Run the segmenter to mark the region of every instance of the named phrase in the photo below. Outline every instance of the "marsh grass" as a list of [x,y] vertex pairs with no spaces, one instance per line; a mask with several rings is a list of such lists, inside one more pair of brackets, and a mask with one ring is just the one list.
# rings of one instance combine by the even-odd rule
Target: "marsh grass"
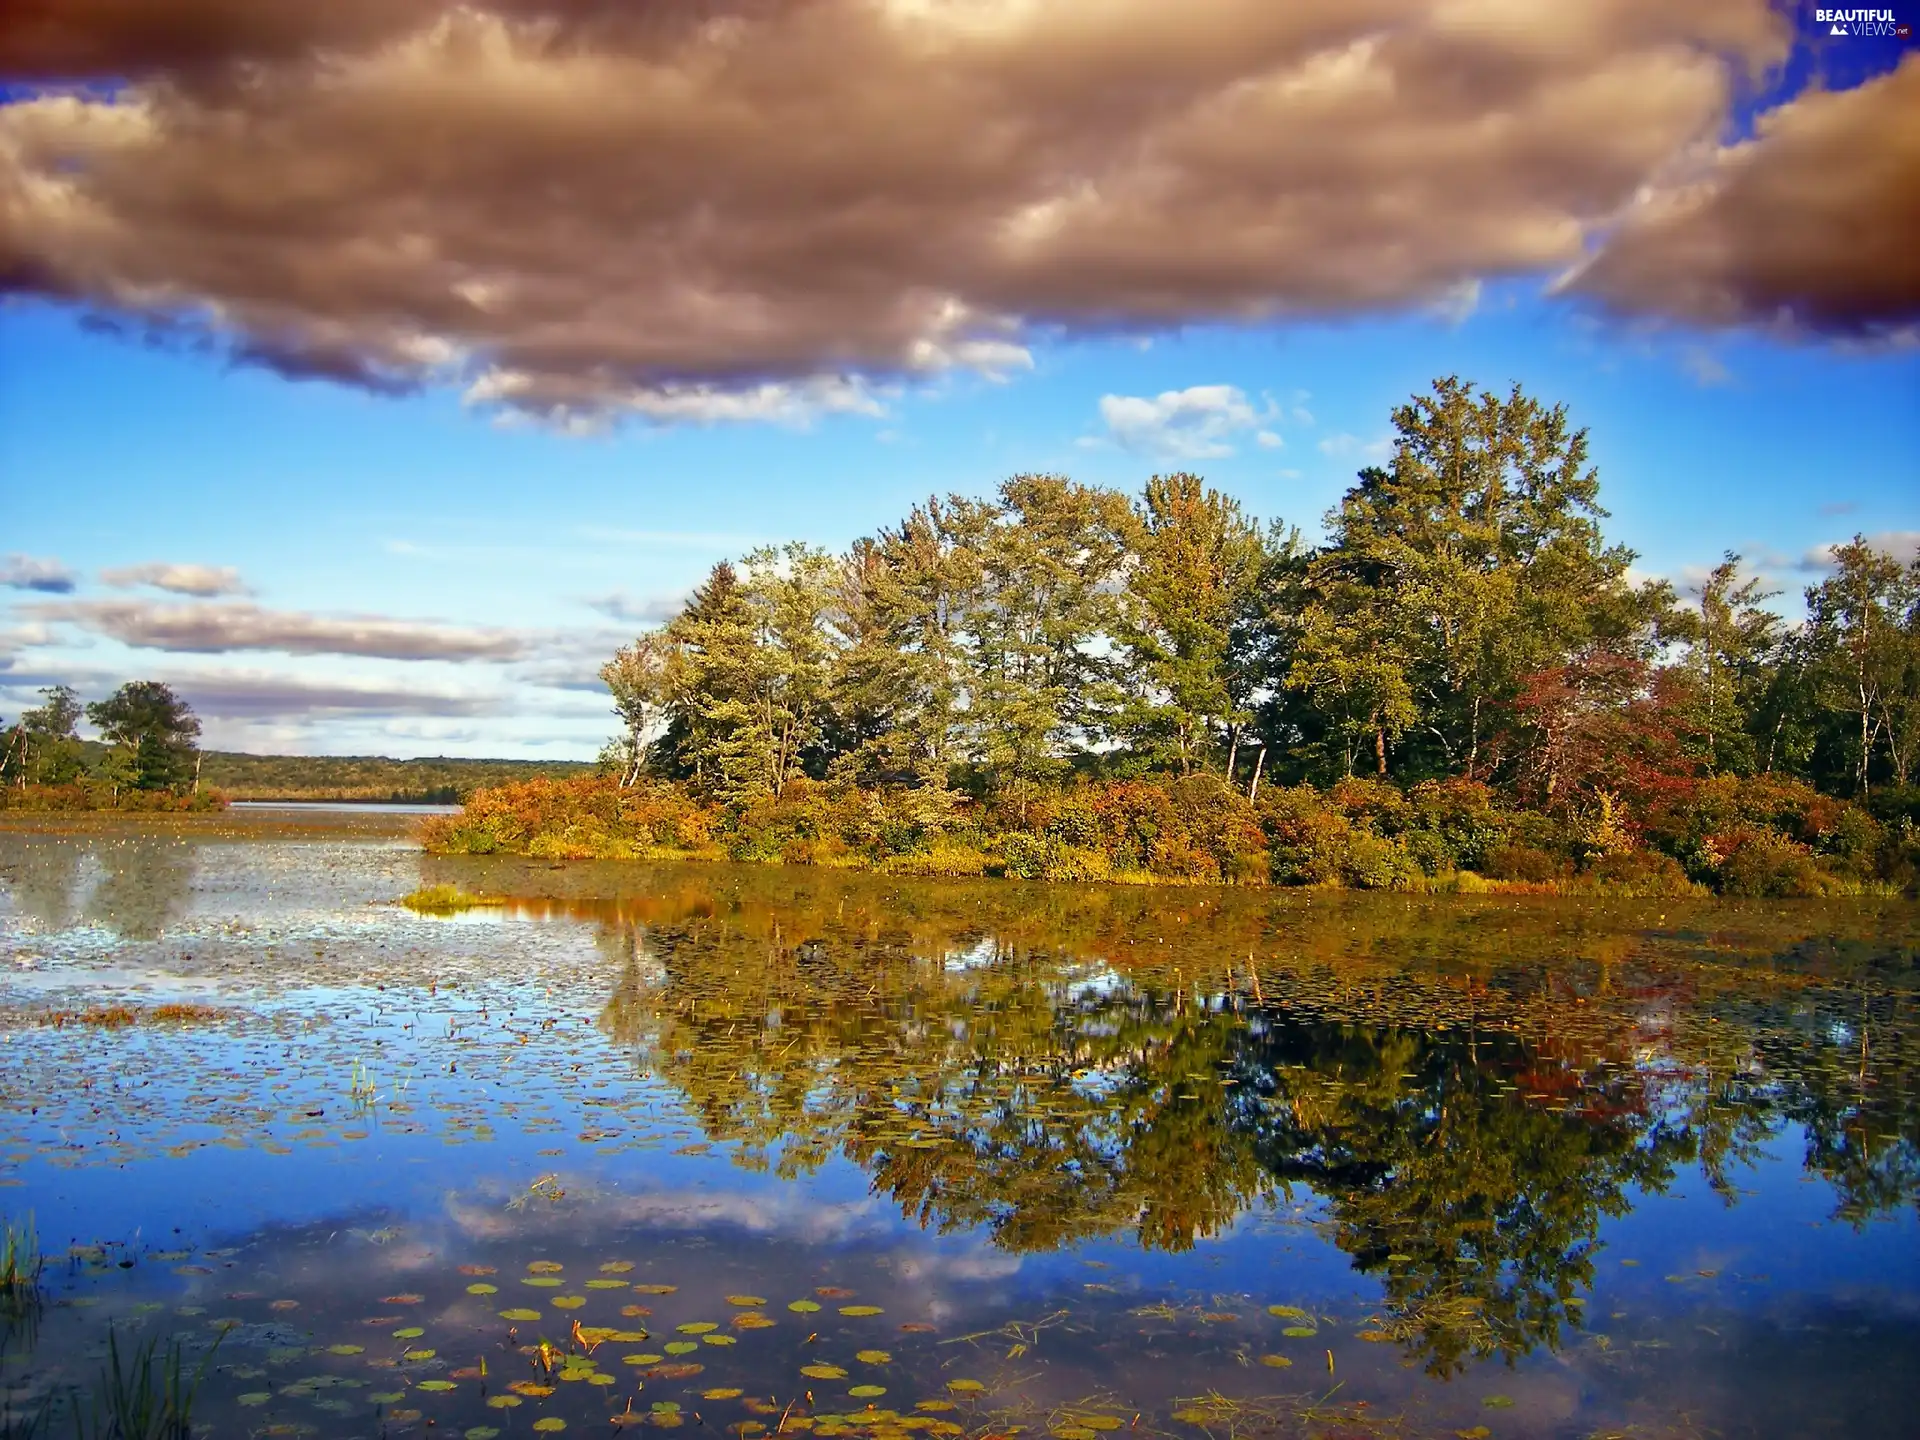
[[34,1218],[30,1213],[23,1222],[0,1221],[0,1297],[10,1307],[28,1302],[37,1295],[44,1262],[40,1252]]
[[77,1440],[192,1440],[192,1406],[219,1344],[218,1338],[189,1374],[182,1345],[178,1338],[168,1340],[163,1351],[157,1336],[122,1357],[116,1330],[108,1329],[108,1363],[88,1397],[73,1396],[73,1418]]
[[504,903],[496,898],[474,895],[453,884],[437,884],[419,888],[400,898],[398,903],[418,913],[434,915],[449,915],[476,908],[497,907]]

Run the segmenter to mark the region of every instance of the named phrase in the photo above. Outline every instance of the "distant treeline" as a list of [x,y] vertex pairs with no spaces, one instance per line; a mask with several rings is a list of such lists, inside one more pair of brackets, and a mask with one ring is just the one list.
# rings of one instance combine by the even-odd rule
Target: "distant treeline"
[[[537,779],[560,780],[593,771],[585,762],[500,760],[435,757],[400,760],[382,757],[270,756],[199,749],[200,726],[189,705],[162,682],[138,681],[126,684],[107,699],[86,706],[69,686],[55,685],[42,691],[43,702],[0,729],[0,808],[43,810],[137,809],[166,810],[218,808],[228,800],[285,800],[409,803],[459,803],[477,789]],[[102,731],[103,740],[81,739],[76,728],[83,717]]]
[[381,757],[271,756],[212,751],[205,753],[201,781],[236,800],[288,800],[405,803],[461,803],[477,788],[515,783],[537,778],[562,779],[592,773],[594,765],[583,762],[537,761],[432,757],[400,760]]

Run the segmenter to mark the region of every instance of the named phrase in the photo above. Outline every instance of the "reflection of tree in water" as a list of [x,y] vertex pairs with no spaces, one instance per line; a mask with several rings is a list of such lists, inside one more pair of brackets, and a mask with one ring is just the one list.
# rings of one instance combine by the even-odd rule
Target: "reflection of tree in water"
[[0,876],[16,909],[46,930],[66,929],[73,924],[80,904],[79,889],[86,848],[61,836],[34,837],[35,844],[8,847],[4,864],[0,866]]
[[94,852],[106,871],[87,899],[84,912],[88,920],[108,926],[122,936],[135,939],[154,939],[184,915],[197,869],[196,847],[183,841],[159,837],[128,837],[98,846]]
[[1561,973],[1474,955],[1469,980],[1397,964],[1386,977],[1326,946],[1314,954],[1179,977],[1164,960],[1129,976],[1031,944],[1000,943],[962,925],[908,942],[836,912],[767,919],[709,907],[604,927],[625,971],[601,1023],[683,1093],[710,1139],[733,1144],[739,1162],[799,1175],[843,1154],[923,1226],[983,1229],[1005,1249],[1040,1252],[1101,1235],[1132,1234],[1144,1248],[1183,1250],[1296,1184],[1322,1197],[1334,1241],[1383,1286],[1381,1329],[1445,1374],[1480,1356],[1520,1354],[1578,1325],[1602,1221],[1695,1164],[1732,1204],[1732,1173],[1786,1123],[1804,1128],[1808,1166],[1836,1186],[1841,1214],[1858,1219],[1920,1198],[1910,998],[1883,988],[1857,1023],[1861,989],[1821,978],[1741,980],[1724,965],[1650,976],[1617,946]]

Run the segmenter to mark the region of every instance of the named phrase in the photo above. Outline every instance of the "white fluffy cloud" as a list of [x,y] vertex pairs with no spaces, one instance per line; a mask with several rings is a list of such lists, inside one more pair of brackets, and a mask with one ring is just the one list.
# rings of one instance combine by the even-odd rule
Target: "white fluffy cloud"
[[[1242,390],[1228,384],[1194,386],[1149,397],[1106,395],[1099,401],[1100,414],[1112,439],[1126,449],[1152,458],[1181,460],[1213,458],[1232,455],[1234,438],[1259,426],[1267,416],[1255,409]],[[1280,438],[1271,431],[1262,431],[1259,443],[1269,447]]]
[[119,588],[149,587],[173,593],[204,598],[247,593],[247,588],[236,569],[195,564],[149,562],[132,566],[109,568],[101,571],[101,578],[106,584]]

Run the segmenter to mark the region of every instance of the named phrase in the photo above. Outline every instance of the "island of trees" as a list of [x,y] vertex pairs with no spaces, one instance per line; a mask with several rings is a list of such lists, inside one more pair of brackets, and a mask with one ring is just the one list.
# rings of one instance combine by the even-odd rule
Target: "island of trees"
[[1608,542],[1587,436],[1560,407],[1446,378],[1394,411],[1391,463],[1361,471],[1313,547],[1283,522],[1263,526],[1194,474],[1155,475],[1136,498],[1050,474],[1009,478],[994,497],[932,500],[838,556],[800,542],[761,549],[714,568],[670,623],[622,648],[602,670],[624,726],[596,777],[486,788],[427,834],[437,851],[571,857],[708,857],[930,873],[1407,889],[1586,888],[1658,895],[1696,889],[1766,895],[1884,892],[1911,886],[1920,855],[1913,767],[1920,730],[1920,561],[1904,563],[1859,537],[1835,548],[1799,624],[1786,623],[1731,553],[1685,603],[1670,582],[1635,578],[1630,549]]
[[[165,683],[133,680],[105,699],[84,706],[70,686],[56,685],[41,691],[43,704],[30,709],[0,733],[0,807],[32,809],[134,809],[151,810],[215,808],[224,803],[217,791],[200,789],[201,754],[197,743],[201,727],[190,706]],[[100,741],[83,741],[76,731],[82,716],[100,732]]]

